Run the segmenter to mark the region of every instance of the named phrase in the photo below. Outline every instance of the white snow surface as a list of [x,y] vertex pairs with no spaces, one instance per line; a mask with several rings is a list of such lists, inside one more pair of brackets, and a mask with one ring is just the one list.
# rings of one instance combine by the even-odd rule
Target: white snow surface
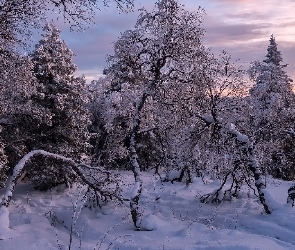
[[214,123],[215,122],[213,116],[211,115],[206,115],[204,117],[203,115],[203,119],[207,122],[210,123]]
[[[287,198],[287,191],[292,183],[279,180],[268,179],[267,191],[280,206],[270,215],[265,214],[258,198],[246,187],[240,192],[240,198],[224,202],[219,205],[203,204],[199,202],[200,195],[210,193],[219,187],[220,183],[215,180],[207,180],[205,185],[200,178],[195,178],[193,183],[186,187],[184,183],[161,183],[159,179],[151,173],[142,174],[143,182],[143,190],[140,203],[143,215],[140,227],[143,231],[135,231],[129,211],[128,203],[121,205],[110,203],[97,210],[91,210],[83,207],[83,203],[80,199],[84,194],[78,186],[65,190],[57,188],[51,191],[45,192],[35,191],[30,184],[19,182],[14,192],[8,210],[2,206],[0,210],[0,250],[12,250],[19,249],[26,250],[69,249],[69,243],[70,239],[69,228],[74,225],[73,240],[70,249],[87,249],[158,250],[191,250],[195,249],[206,250],[270,250],[295,249],[295,208],[285,205]],[[121,172],[124,183],[124,197],[130,197],[134,186],[132,172]],[[74,204],[77,204],[75,213],[73,213]],[[4,190],[0,190],[0,194],[4,195]],[[72,220],[73,214],[76,219]],[[9,221],[7,214],[9,210]]]

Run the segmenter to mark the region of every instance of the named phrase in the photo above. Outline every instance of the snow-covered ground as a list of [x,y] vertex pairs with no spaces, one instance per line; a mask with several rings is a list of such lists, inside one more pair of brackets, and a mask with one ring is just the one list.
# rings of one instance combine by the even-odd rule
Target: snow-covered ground
[[[206,185],[199,177],[187,188],[184,183],[162,183],[150,173],[144,173],[144,191],[142,201],[142,208],[144,217],[140,226],[151,231],[135,231],[128,208],[128,203],[123,205],[109,204],[96,211],[84,208],[81,199],[84,191],[78,185],[69,190],[64,190],[60,187],[48,192],[40,192],[35,190],[28,184],[22,183],[18,184],[9,207],[9,229],[0,231],[0,250],[69,249],[71,225],[73,229],[72,238],[70,249],[104,249],[147,250],[154,249],[161,250],[202,249],[213,250],[217,249],[230,250],[266,250],[295,249],[295,208],[284,206],[270,215],[263,214],[263,209],[253,191],[246,188],[240,198],[225,202],[219,205],[203,204],[199,202],[199,196],[208,193],[219,187],[218,181],[206,180]],[[268,179],[268,189],[277,202],[285,204],[287,197],[287,190],[291,183],[278,180]],[[124,197],[131,196],[133,178],[131,173],[122,173],[124,181]],[[0,190],[1,196],[5,190]]]

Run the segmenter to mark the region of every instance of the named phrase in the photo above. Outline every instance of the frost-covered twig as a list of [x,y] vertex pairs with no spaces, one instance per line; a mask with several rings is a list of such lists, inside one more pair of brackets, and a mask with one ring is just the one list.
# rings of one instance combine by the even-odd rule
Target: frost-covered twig
[[[76,231],[75,228],[76,223],[79,216],[85,203],[85,199],[84,198],[83,204],[79,207],[81,208],[77,209],[78,207],[78,202],[81,196],[82,188],[80,188],[78,196],[75,201],[76,202],[72,202],[73,207],[72,218],[70,228],[70,235],[68,249],[70,250],[72,246],[73,240],[73,232]],[[80,237],[80,248],[82,243],[81,242],[81,234]],[[77,234],[79,235],[78,231]]]

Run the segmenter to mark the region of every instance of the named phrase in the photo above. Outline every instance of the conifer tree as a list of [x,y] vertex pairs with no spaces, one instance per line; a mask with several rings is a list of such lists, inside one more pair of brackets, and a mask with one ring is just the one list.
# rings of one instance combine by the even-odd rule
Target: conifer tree
[[261,62],[259,61],[252,63],[249,71],[250,73],[250,78],[254,81],[254,85],[250,90],[251,100],[253,111],[253,121],[254,137],[257,145],[256,147],[259,152],[261,164],[266,168],[270,166],[269,172],[270,172],[278,177],[282,177],[282,171],[285,172],[282,168],[289,168],[286,159],[284,151],[282,148],[283,140],[286,136],[282,133],[294,124],[294,95],[292,91],[292,81],[285,71],[287,65],[283,63],[283,59],[273,35],[272,35],[269,41],[270,41],[267,51],[266,59]]
[[[33,74],[33,64],[28,56],[22,56],[15,50],[15,42],[12,41],[8,42],[0,36],[0,122],[0,187],[3,186],[8,176],[10,170],[26,152],[26,144],[29,140],[29,132],[33,123],[39,123],[42,121],[46,123],[46,113],[31,101],[32,96],[36,91],[36,80]],[[4,31],[9,33],[9,30]]]
[[[36,46],[31,56],[34,64],[34,72],[38,82],[37,93],[33,98],[35,102],[46,109],[49,114],[51,119],[50,124],[40,124],[35,130],[35,138],[29,150],[38,149],[42,149],[78,160],[87,152],[88,144],[88,135],[87,131],[88,119],[88,113],[86,107],[85,82],[83,78],[72,76],[77,68],[72,59],[74,54],[67,46],[65,42],[61,40],[59,36],[60,32],[53,23],[48,23],[44,29],[45,33],[42,38]],[[66,169],[56,167],[56,162],[47,162],[45,164],[47,170],[42,172],[43,177],[36,175],[36,171],[40,171],[40,162],[33,167],[28,169],[30,175],[39,189],[47,189],[57,184],[67,182],[71,182],[73,176],[69,178]]]
[[278,51],[277,45],[275,41],[275,38],[272,33],[270,40],[269,39],[270,44],[267,49],[268,54],[267,52],[266,59],[262,61],[266,63],[272,63],[277,66],[279,66],[281,63],[283,59],[280,51]]

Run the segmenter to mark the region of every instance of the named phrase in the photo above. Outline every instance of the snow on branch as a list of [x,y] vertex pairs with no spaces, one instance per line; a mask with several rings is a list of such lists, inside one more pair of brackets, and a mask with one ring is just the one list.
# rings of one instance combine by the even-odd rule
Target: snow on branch
[[42,155],[46,157],[51,157],[69,163],[73,171],[80,177],[82,181],[95,191],[98,191],[102,196],[111,197],[115,197],[121,201],[122,199],[114,193],[110,191],[102,190],[100,186],[100,183],[96,183],[88,180],[82,172],[81,169],[82,167],[94,170],[97,170],[102,173],[107,175],[107,179],[110,175],[109,172],[102,170],[98,168],[91,167],[85,164],[80,164],[76,163],[73,159],[69,158],[42,150],[34,150],[25,155],[18,163],[13,170],[13,174],[10,178],[6,185],[6,190],[2,198],[1,207],[8,207],[14,190],[18,179],[21,176],[22,170],[27,162],[33,157],[37,155]]
[[210,125],[216,122],[214,119],[215,118],[211,115],[207,115],[201,116],[203,115],[196,114],[196,116],[202,120],[202,121],[206,123],[206,125]]
[[[261,171],[256,158],[254,152],[253,146],[249,139],[247,135],[243,134],[236,128],[234,124],[230,123],[224,125],[217,120],[210,116],[204,116],[198,115],[196,116],[206,123],[206,126],[210,126],[212,124],[218,124],[222,130],[224,135],[228,134],[234,137],[240,144],[241,153],[241,157],[246,157],[248,167],[253,174],[255,181],[255,185],[258,191],[260,201],[262,204],[266,213],[269,214],[281,206],[277,203],[266,189],[266,186],[263,180],[262,176]],[[203,197],[203,202],[209,201],[214,199],[220,196],[219,193],[220,189],[217,193],[215,192],[211,194],[207,195]]]
[[270,194],[266,189],[266,186],[262,178],[262,176],[261,171],[254,153],[253,145],[252,144],[247,136],[239,132],[234,125],[234,124],[229,123],[223,127],[227,133],[232,135],[242,144],[242,148],[245,148],[244,153],[246,154],[248,162],[249,169],[250,169],[254,176],[255,181],[255,185],[258,191],[260,201],[262,204],[266,213],[270,214],[275,210],[279,208],[280,206],[273,198]]

